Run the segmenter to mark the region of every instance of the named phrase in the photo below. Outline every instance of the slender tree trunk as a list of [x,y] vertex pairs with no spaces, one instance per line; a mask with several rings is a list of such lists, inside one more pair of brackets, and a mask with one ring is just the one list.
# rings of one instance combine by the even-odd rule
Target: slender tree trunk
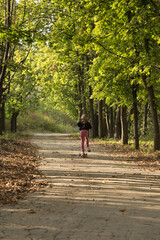
[[105,99],[103,102],[103,123],[104,133],[104,137],[108,137],[108,134],[106,120],[105,107]]
[[94,128],[95,133],[95,137],[98,137],[98,117],[97,110],[94,115],[94,122],[95,130]]
[[11,119],[11,132],[15,133],[17,130],[17,118],[19,114],[19,112],[17,111],[13,113]]
[[110,138],[113,138],[114,136],[114,126],[113,113],[113,107],[110,107]]
[[127,107],[121,107],[121,130],[122,128],[121,137],[121,143],[124,144],[128,144],[128,130],[127,115]]
[[78,108],[78,112],[79,120],[81,118],[82,114],[82,103],[79,103]]
[[116,115],[115,128],[115,137],[116,139],[120,139],[121,137],[121,127],[120,112],[120,107],[118,107],[116,111]]
[[79,88],[79,95],[78,93],[79,97],[78,112],[79,118],[80,119],[82,115],[82,102],[81,97],[82,93],[81,88],[81,84],[79,80],[78,90]]
[[[0,135],[4,134],[3,133],[3,128],[4,124],[3,119],[3,95],[4,91],[3,84],[5,79],[6,69],[7,69],[5,63],[3,66],[3,63],[0,67]],[[2,62],[6,63],[8,58],[9,48],[9,44],[7,40],[5,46],[5,51],[3,55],[4,55],[4,61]]]
[[86,90],[84,75],[84,70],[85,72],[84,67],[84,61],[86,58],[84,54],[83,53],[81,57],[82,59],[82,65],[79,66],[80,72],[80,81],[81,79],[80,83],[81,87],[81,91],[82,107],[83,113],[87,114],[86,101],[86,95],[85,88]]
[[2,118],[2,107],[1,98],[0,100],[0,133],[1,137],[3,133],[3,129]]
[[134,131],[135,147],[137,149],[139,149],[139,141],[138,126],[138,116],[137,101],[137,92],[138,86],[137,84],[133,84],[132,87],[133,104],[134,120]]
[[99,100],[98,103],[98,115],[99,129],[99,138],[103,138],[104,136],[103,120],[103,100]]
[[108,107],[106,104],[105,107],[105,111],[106,121],[106,125],[107,131],[109,138],[113,138],[114,136],[114,122],[113,111],[113,107]]
[[[5,43],[1,43],[3,46],[3,50],[1,52],[0,72],[0,135],[4,134],[3,133],[4,122],[3,121],[3,98],[4,88],[3,86],[6,74],[7,69],[7,65],[6,64],[9,59],[10,56],[9,55],[10,45],[8,40],[7,39],[3,42]],[[11,0],[7,0],[9,1],[4,1],[4,14],[5,28],[8,29],[10,28],[12,21],[12,15],[11,4]]]
[[148,110],[148,103],[146,103],[144,108],[143,119],[143,135],[146,136],[147,132],[147,124]]
[[155,101],[154,90],[152,85],[150,86],[148,86],[146,80],[146,76],[144,75],[142,75],[142,78],[146,88],[148,92],[149,97],[149,101],[151,109],[152,115],[152,119],[154,127],[154,151],[159,150],[160,150],[160,139],[159,124],[158,120],[157,107]]
[[5,132],[6,129],[5,124],[5,103],[3,100],[2,105],[2,132]]
[[105,103],[105,117],[107,130],[108,136],[110,131],[109,118],[108,107]]
[[104,137],[107,138],[108,136],[107,128],[106,121],[105,117],[103,115],[103,123],[104,133]]
[[132,107],[128,113],[128,134],[132,133],[131,132],[131,128],[132,124],[131,117],[134,111],[133,112],[133,108]]
[[92,129],[91,130],[91,137],[94,138],[96,137],[95,128],[94,114],[93,99],[90,98],[92,94],[92,88],[93,87],[89,86],[89,102],[90,116]]
[[81,85],[82,91],[82,105],[83,113],[87,114],[86,106],[86,102],[85,89],[84,83],[83,80]]

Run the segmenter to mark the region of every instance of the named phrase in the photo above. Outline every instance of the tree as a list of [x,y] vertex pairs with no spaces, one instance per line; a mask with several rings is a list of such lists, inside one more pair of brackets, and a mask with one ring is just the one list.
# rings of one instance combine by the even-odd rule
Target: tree
[[[98,102],[103,104],[107,110],[107,120],[105,125],[104,124],[104,107],[99,107],[99,126],[107,126],[111,138],[115,134],[122,137],[122,142],[126,144],[128,142],[127,117],[127,110],[130,114],[133,108],[135,146],[138,150],[139,146],[139,128],[138,121],[140,106],[146,103],[146,99],[150,98],[150,104],[153,118],[155,137],[155,150],[159,149],[159,130],[157,109],[159,108],[157,99],[160,91],[158,70],[159,68],[159,11],[157,12],[158,2],[146,0],[137,1],[124,0],[120,1],[116,0],[112,0],[105,2],[98,0],[88,1],[84,0],[80,1],[63,1],[54,1],[49,4],[43,2],[43,12],[49,11],[50,21],[44,19],[45,13],[40,22],[41,29],[37,31],[45,34],[46,41],[44,45],[37,44],[37,52],[34,57],[37,74],[36,78],[43,94],[43,98],[60,108],[70,112],[74,117],[79,116],[84,112],[90,116],[95,130],[92,134],[96,135],[97,124],[95,120],[97,120]],[[119,110],[121,107],[121,126]],[[104,133],[106,131],[101,131],[100,136]]]
[[[103,3],[98,5],[98,9],[94,24],[95,26],[93,33],[94,34],[92,38],[95,45],[98,56],[101,62],[101,79],[105,73],[104,69],[107,66],[109,70],[114,63],[116,71],[119,67],[120,72],[116,77],[112,76],[115,80],[115,85],[119,79],[118,75],[121,75],[124,79],[128,78],[129,79],[134,78],[134,81],[142,87],[145,87],[148,92],[150,100],[150,104],[152,107],[152,112],[155,136],[154,140],[155,144],[154,150],[159,149],[159,133],[158,120],[155,101],[156,97],[154,90],[159,83],[157,63],[159,63],[159,42],[158,38],[159,26],[159,14],[157,10],[159,8],[158,4],[146,0],[144,1],[125,1],[111,1],[105,6]],[[102,80],[97,83],[97,85],[105,95],[106,88],[102,84]],[[136,146],[138,149],[138,138],[136,137]],[[132,89],[134,87],[133,83],[128,82],[128,86],[133,84]],[[119,94],[119,99],[123,101]],[[123,90],[123,84],[120,90]],[[104,64],[105,60],[108,64]],[[135,119],[135,123],[139,121]],[[108,76],[108,71],[105,72]],[[104,54],[103,60],[101,59]],[[135,106],[135,100],[134,102],[134,108]],[[134,114],[135,118],[137,114]],[[137,132],[135,136],[138,136]],[[109,57],[112,56],[112,59]],[[100,70],[98,70],[99,74]]]
[[[22,1],[8,0],[5,1],[1,1],[0,6],[0,28],[1,32],[0,43],[0,101],[0,135],[2,135],[2,128],[4,120],[2,117],[6,116],[2,112],[3,108],[2,106],[4,103],[7,95],[9,91],[11,82],[13,81],[16,73],[21,70],[22,66],[26,60],[30,52],[32,43],[35,37],[35,33],[37,34],[36,38],[43,37],[43,32],[48,28],[47,23],[49,16],[46,17],[46,13],[49,14],[46,8],[47,4],[43,0],[38,2],[33,0]],[[19,59],[16,58],[16,52],[17,50],[23,53]],[[44,19],[48,19],[45,22]],[[44,25],[46,26],[44,31]]]
[[32,58],[32,54],[27,61],[25,63],[21,72],[17,73],[14,79],[15,80],[10,83],[10,89],[8,95],[7,93],[6,103],[8,111],[9,116],[10,114],[11,124],[11,132],[16,132],[17,130],[17,118],[19,114],[25,111],[30,108],[37,107],[38,105],[38,99],[39,101],[41,95],[39,91],[39,86],[37,85],[36,72],[34,69],[34,75],[32,71],[33,64],[31,60]]

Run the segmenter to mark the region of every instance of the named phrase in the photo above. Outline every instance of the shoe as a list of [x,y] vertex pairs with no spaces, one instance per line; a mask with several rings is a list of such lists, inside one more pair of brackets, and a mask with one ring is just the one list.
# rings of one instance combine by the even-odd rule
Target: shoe
[[85,158],[87,157],[87,154],[85,153],[81,153],[83,154],[79,154],[80,157]]
[[85,153],[79,153],[79,157],[84,157],[85,155]]

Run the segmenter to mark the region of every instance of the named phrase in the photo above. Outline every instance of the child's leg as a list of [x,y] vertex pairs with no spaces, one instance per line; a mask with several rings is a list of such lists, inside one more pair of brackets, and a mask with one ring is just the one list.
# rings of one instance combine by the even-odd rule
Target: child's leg
[[84,130],[82,130],[80,131],[81,143],[81,150],[83,154],[84,152],[84,141],[85,137],[84,134]]
[[92,152],[91,151],[89,147],[89,132],[87,131],[85,136],[86,144],[86,145],[88,152]]
[[89,148],[89,143],[88,132],[87,130],[85,138],[86,142],[86,147]]
[[84,152],[84,136],[82,136],[81,139],[81,150],[83,154]]

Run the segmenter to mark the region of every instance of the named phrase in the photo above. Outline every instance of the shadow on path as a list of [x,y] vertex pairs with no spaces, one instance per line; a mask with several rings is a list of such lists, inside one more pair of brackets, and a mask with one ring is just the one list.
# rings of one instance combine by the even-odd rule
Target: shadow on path
[[1,208],[0,223],[0,239],[37,240],[43,239],[52,240],[108,240],[112,239],[117,240],[160,240],[160,231],[159,227],[160,221],[160,217],[159,171],[155,171],[151,172],[151,169],[144,169],[137,165],[132,161],[124,157],[113,156],[102,146],[91,143],[91,147],[92,151],[87,159],[79,158],[80,140],[71,138],[70,136],[36,135],[32,141],[39,147],[39,154],[42,158],[40,168],[45,176],[45,180],[49,183],[47,188],[33,194],[22,201],[16,206],[5,206]]

